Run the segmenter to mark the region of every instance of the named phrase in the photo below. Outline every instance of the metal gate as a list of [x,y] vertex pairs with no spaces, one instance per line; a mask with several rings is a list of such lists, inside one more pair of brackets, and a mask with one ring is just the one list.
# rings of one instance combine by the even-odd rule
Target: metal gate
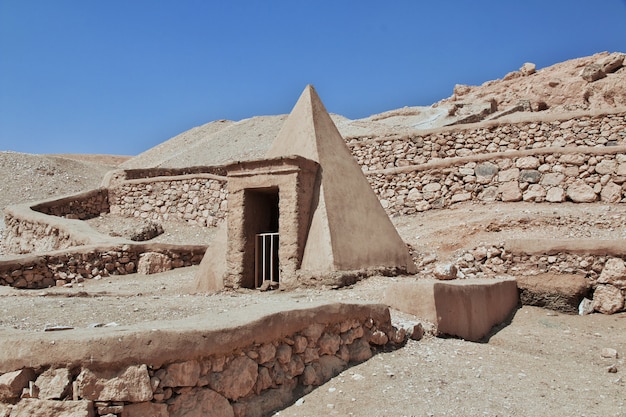
[[270,281],[270,283],[279,283],[278,253],[279,243],[279,233],[262,233],[260,234],[256,234],[255,245],[255,287],[258,288],[266,281]]

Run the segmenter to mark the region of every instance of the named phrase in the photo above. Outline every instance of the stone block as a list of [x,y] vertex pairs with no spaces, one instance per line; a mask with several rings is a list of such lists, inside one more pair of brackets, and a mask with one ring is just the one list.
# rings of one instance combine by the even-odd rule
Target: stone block
[[0,375],[0,401],[9,401],[17,398],[21,395],[22,391],[35,376],[34,370],[26,368],[21,370],[10,372]]
[[580,303],[590,290],[590,284],[583,276],[567,274],[551,274],[549,273],[532,276],[522,276],[517,278],[517,284],[520,291],[520,297],[522,304],[548,308],[554,310],[563,312],[577,314]]
[[50,400],[28,399],[24,399],[13,407],[10,417],[48,417],[52,416],[59,417],[94,417],[94,409],[91,401],[60,401]]
[[519,299],[516,281],[512,279],[465,279],[448,281],[420,280],[409,282],[400,282],[390,285],[385,292],[384,302],[392,308],[423,318],[435,324],[438,335],[447,335],[459,337],[471,341],[478,341],[484,338],[494,326],[503,323],[517,307]]

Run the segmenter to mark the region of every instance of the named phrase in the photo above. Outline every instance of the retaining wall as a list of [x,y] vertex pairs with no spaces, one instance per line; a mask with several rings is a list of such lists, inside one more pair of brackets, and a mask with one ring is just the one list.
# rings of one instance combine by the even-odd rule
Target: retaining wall
[[178,220],[209,227],[215,226],[226,217],[227,205],[226,178],[209,174],[200,174],[189,174],[178,176],[168,176],[137,180],[129,180],[113,185],[109,190],[109,201],[111,213],[129,217],[138,217],[159,222],[166,222],[172,220]]
[[111,275],[123,275],[137,272],[143,255],[149,253],[160,253],[167,257],[168,269],[200,264],[206,250],[206,246],[200,245],[133,244],[126,244],[117,246],[109,244],[105,246],[87,245],[64,250],[47,252],[40,255],[29,255],[17,256],[4,260],[0,260],[0,285],[7,285],[19,288],[37,289],[95,278],[105,277]]
[[[296,399],[340,373],[349,365],[365,361],[380,349],[401,345],[406,339],[406,332],[391,325],[388,309],[383,305],[330,304],[301,309],[283,305],[271,312],[257,306],[243,310],[225,327],[211,325],[213,320],[166,322],[156,331],[145,328],[94,329],[82,332],[66,331],[62,339],[50,334],[28,335],[12,333],[0,341],[1,351],[7,353],[22,345],[14,355],[0,353],[0,383],[9,381],[1,392],[0,411],[12,409],[26,414],[30,410],[48,410],[65,411],[71,408],[78,410],[73,417],[100,415],[134,417],[156,416],[169,417],[210,415],[223,416],[263,416],[288,405]],[[250,317],[262,317],[251,322]]]

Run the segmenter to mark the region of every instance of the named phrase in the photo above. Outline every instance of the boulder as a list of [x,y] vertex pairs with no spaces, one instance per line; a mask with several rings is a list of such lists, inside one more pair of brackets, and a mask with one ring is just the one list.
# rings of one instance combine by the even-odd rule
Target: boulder
[[583,276],[566,274],[554,274],[548,273],[532,276],[522,276],[517,278],[517,283],[520,293],[520,300],[523,305],[529,305],[547,308],[558,311],[575,314],[578,312],[578,308],[581,302],[590,291],[590,284]]
[[599,64],[603,72],[607,74],[614,72],[618,69],[621,68],[625,59],[626,55],[623,53],[616,52],[611,54],[600,61]]
[[604,314],[613,314],[620,311],[624,308],[624,297],[619,289],[611,285],[598,285],[594,291],[593,302],[594,310]]
[[160,387],[178,387],[195,386],[199,379],[201,370],[199,362],[194,360],[183,362],[170,364],[165,369],[165,374],[161,380]]
[[600,195],[601,201],[609,203],[618,203],[622,198],[622,187],[618,185],[613,182],[608,182],[602,189]]
[[511,202],[518,201],[522,200],[522,192],[519,187],[519,183],[516,181],[511,181],[507,182],[501,183],[498,189],[498,193],[501,194],[501,200],[504,202]]
[[593,82],[605,77],[606,75],[599,64],[590,64],[585,66],[580,75],[585,81],[589,82]]
[[565,191],[560,187],[553,187],[549,189],[548,190],[546,194],[545,199],[547,202],[552,202],[559,203],[565,201],[566,197]]
[[135,228],[128,231],[128,235],[130,240],[137,241],[146,241],[154,238],[165,232],[161,224],[151,221],[146,221]]
[[151,274],[164,272],[168,271],[172,269],[172,262],[169,256],[161,253],[155,252],[146,252],[141,255],[138,264],[137,269],[137,273],[146,275]]
[[536,65],[533,63],[528,62],[523,64],[519,71],[523,76],[533,75],[536,71]]

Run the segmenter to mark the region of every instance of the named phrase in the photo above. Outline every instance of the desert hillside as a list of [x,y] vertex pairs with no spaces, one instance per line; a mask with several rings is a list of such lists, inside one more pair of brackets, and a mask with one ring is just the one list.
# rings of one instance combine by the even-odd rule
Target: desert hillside
[[[380,137],[393,136],[419,130],[506,117],[538,114],[626,107],[626,68],[623,64],[625,54],[603,52],[594,55],[570,60],[537,70],[533,64],[521,63],[521,68],[504,75],[502,79],[488,81],[479,86],[455,86],[452,96],[428,107],[406,107],[355,120],[351,120],[339,115],[332,116],[342,135],[347,139],[354,137]],[[23,154],[12,152],[0,152],[0,176],[5,180],[0,198],[0,209],[10,204],[37,200],[98,187],[104,174],[112,168],[178,167],[221,164],[230,161],[251,159],[262,157],[281,128],[286,115],[255,117],[239,121],[217,120],[188,130],[134,157],[67,155],[63,156]]]

